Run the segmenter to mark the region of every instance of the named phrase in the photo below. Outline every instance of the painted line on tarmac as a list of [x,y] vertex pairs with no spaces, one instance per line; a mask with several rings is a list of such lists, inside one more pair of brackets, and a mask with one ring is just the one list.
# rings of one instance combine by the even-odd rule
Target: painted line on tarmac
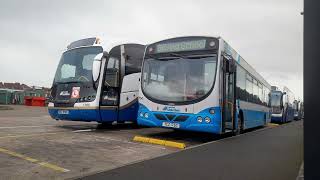
[[14,126],[4,127],[0,127],[0,129],[7,129],[22,128],[28,128],[43,127],[48,127],[57,126],[55,125],[44,125],[40,126]]
[[[28,137],[38,136],[47,135],[51,135],[63,133],[69,133],[65,131],[61,131],[59,132],[44,133],[30,134],[14,135],[4,136],[0,136],[0,139],[13,138]],[[94,129],[86,129],[84,130],[78,130],[72,131],[70,132],[76,133],[83,132],[87,132],[94,131]]]
[[58,132],[55,132],[51,133],[44,133],[30,134],[20,135],[16,135],[4,136],[0,137],[0,139],[11,138],[27,137],[37,136],[46,135],[58,134]]
[[82,129],[84,130],[79,130],[71,131],[75,133],[84,132],[88,132],[95,131],[95,129]]
[[22,159],[30,162],[33,163],[40,165],[40,166],[48,168],[56,171],[63,172],[68,172],[71,170],[66,169],[50,163],[46,162],[42,162],[36,159],[26,156],[22,154],[17,153],[6,149],[0,148],[0,152],[5,154],[10,155],[14,157]]

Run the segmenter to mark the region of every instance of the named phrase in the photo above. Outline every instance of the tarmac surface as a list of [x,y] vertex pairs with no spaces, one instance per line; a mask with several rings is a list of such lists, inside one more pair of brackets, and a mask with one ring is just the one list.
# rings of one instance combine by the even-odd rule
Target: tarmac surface
[[84,180],[101,179],[115,180],[116,179],[128,179],[133,180],[150,179],[154,180],[161,179],[181,179],[186,180],[193,179],[221,179],[270,180],[291,180],[296,179],[299,174],[300,166],[303,160],[303,121],[298,121],[271,128],[267,128],[255,131],[238,136],[231,137],[211,142],[184,150],[179,152],[166,155],[126,166],[80,178]]
[[149,159],[180,151],[180,149],[151,144],[146,144],[132,141],[133,137],[137,135],[176,141],[186,143],[187,148],[222,138],[211,134],[194,133],[177,131],[159,128],[146,128],[134,126],[131,124],[123,124],[103,127],[93,122],[84,122],[58,121],[51,119],[47,112],[47,108],[43,107],[13,106],[13,110],[0,110],[0,179],[62,179],[75,178],[108,170]]
[[[121,124],[104,127],[92,122],[57,121],[50,118],[45,107],[11,106],[14,110],[0,110],[0,179],[75,179],[79,178],[88,179],[293,179],[297,177],[302,159],[302,121],[279,125],[270,125],[264,128],[258,128],[248,131],[244,134],[236,137],[215,135],[206,133],[197,133],[181,131],[174,131],[170,129],[138,127],[131,124]],[[188,146],[186,150],[157,145],[134,142],[132,138],[136,135],[185,143]]]

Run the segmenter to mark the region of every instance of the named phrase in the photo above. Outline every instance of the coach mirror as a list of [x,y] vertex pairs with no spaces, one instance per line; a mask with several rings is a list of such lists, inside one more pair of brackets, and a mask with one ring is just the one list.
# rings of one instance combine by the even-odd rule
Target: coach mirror
[[224,55],[223,58],[225,67],[224,65],[224,71],[231,74],[235,72],[236,70],[235,60],[229,55]]

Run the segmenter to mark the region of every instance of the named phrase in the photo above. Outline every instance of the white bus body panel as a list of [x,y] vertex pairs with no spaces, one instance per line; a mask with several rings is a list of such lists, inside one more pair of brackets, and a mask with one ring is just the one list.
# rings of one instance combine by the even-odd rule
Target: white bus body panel
[[135,74],[131,74],[124,76],[122,84],[121,92],[120,97],[120,108],[126,106],[126,105],[131,103],[134,101],[136,101],[139,94],[139,88],[140,82],[139,80],[141,76],[141,73],[133,73]]

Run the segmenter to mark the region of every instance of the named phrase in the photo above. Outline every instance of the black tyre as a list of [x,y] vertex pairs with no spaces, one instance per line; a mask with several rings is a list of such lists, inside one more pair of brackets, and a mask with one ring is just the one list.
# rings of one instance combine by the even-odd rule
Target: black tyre
[[237,120],[237,127],[234,133],[234,135],[241,135],[239,134],[243,133],[243,121],[241,115],[238,115]]

